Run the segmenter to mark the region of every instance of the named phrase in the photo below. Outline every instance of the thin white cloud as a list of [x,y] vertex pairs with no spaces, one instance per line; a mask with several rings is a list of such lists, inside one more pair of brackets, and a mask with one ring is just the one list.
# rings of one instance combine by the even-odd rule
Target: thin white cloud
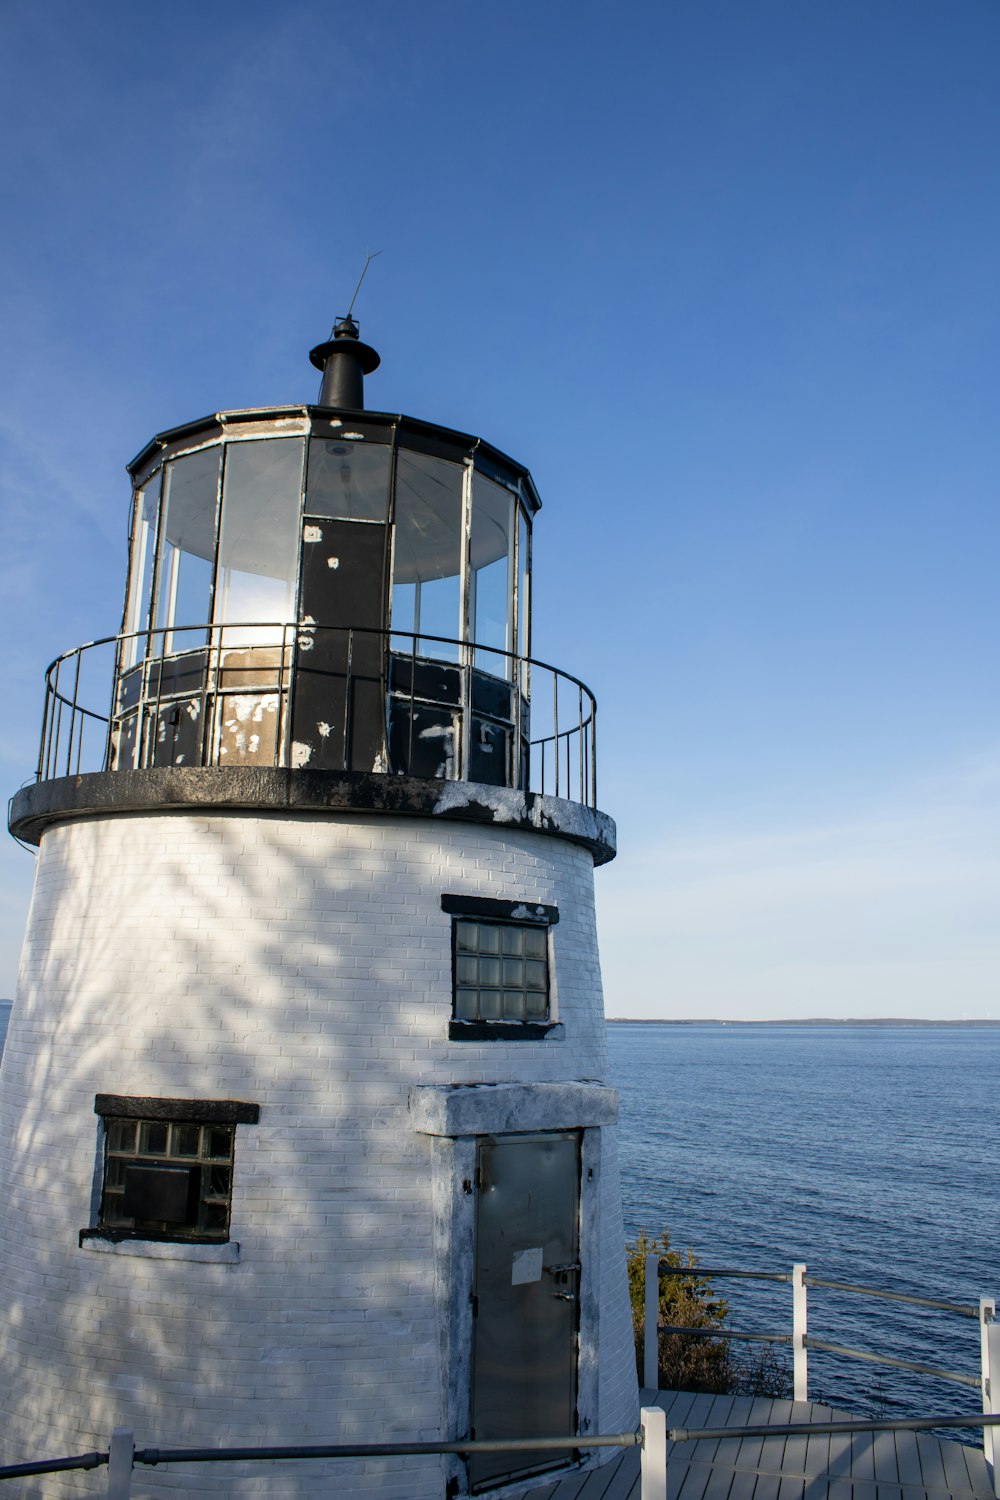
[[599,878],[600,918],[608,1014],[636,1016],[758,1018],[828,1015],[1000,1016],[1000,759],[992,752],[937,772],[884,800],[882,806],[835,823],[670,839],[669,830]]

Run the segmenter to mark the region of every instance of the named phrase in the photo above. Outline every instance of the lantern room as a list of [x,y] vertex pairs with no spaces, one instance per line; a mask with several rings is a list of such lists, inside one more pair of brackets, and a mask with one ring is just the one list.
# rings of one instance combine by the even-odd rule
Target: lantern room
[[129,574],[111,725],[108,768],[253,764],[398,773],[516,787],[526,785],[529,748],[531,523],[540,503],[528,471],[479,439],[409,418],[322,405],[222,413],[157,436],[130,466],[134,488]]

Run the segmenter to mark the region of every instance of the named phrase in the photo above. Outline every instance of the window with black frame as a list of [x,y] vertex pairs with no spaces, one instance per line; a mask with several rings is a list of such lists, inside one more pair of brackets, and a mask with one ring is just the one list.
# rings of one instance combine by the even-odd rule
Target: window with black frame
[[449,1036],[453,1040],[519,1040],[543,1038],[558,1029],[554,1023],[551,969],[551,929],[558,920],[557,908],[535,903],[514,903],[485,898],[444,896],[441,907],[452,914],[453,1005]]
[[100,1205],[97,1227],[88,1233],[114,1238],[184,1240],[205,1243],[224,1243],[229,1240],[236,1130],[239,1123],[257,1123],[259,1106],[235,1101],[194,1101],[98,1095],[94,1108],[103,1120],[103,1156]]

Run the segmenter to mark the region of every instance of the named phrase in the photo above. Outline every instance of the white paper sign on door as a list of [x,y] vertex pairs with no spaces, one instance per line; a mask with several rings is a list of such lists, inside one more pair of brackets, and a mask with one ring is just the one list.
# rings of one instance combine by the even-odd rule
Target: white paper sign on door
[[533,1247],[514,1253],[512,1265],[512,1273],[511,1284],[516,1285],[531,1283],[540,1280],[543,1268],[543,1247]]

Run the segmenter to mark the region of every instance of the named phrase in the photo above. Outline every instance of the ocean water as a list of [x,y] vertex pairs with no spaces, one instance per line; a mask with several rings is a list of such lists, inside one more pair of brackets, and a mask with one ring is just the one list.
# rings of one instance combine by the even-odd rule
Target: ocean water
[[[613,1081],[621,1092],[622,1187],[627,1234],[668,1228],[673,1248],[692,1248],[703,1265],[786,1271],[799,1260],[818,1276],[974,1306],[982,1295],[1000,1299],[1000,1110],[1000,1028],[615,1024],[608,1026]],[[809,1292],[809,1333],[821,1339],[979,1376],[979,1330],[972,1319],[818,1289]],[[810,1351],[810,1397],[867,1416],[926,1416],[980,1410],[979,1392],[948,1382]],[[791,1288],[784,1284],[720,1280],[715,1288],[729,1299],[731,1327],[791,1333]]]

